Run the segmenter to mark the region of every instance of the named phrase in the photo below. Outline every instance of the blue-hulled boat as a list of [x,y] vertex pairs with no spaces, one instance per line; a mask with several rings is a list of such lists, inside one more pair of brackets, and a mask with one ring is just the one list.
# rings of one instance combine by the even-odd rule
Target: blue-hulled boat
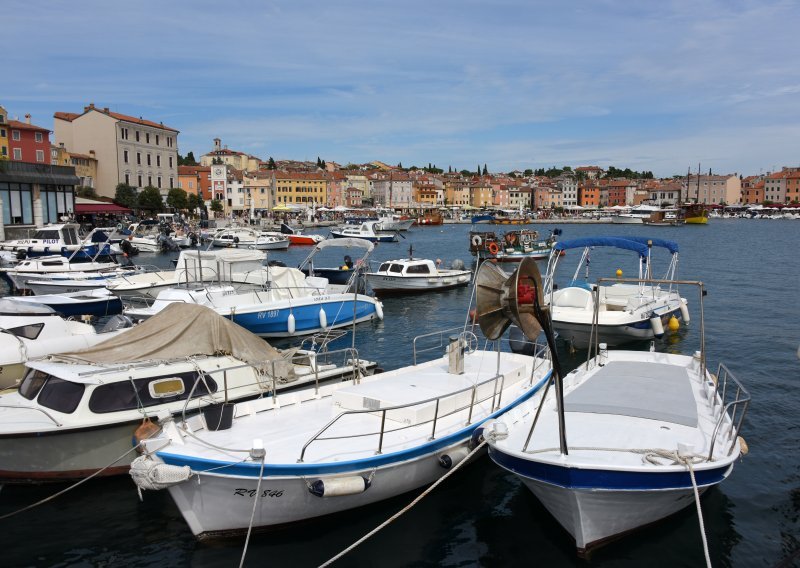
[[33,296],[18,296],[9,298],[16,302],[44,305],[52,308],[55,312],[64,317],[75,317],[84,316],[103,317],[122,313],[123,305],[120,298],[104,288],[93,288],[81,291]]

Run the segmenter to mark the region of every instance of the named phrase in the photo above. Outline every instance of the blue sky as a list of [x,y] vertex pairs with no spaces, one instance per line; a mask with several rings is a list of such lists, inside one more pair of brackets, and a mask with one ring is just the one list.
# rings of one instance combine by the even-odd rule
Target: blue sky
[[80,112],[88,103],[167,124],[179,130],[179,152],[200,155],[210,150],[215,136],[230,148],[268,159],[323,159],[344,164],[373,161],[471,169],[485,163],[492,172],[565,165],[595,165],[650,170],[660,177],[684,173],[689,166],[722,173],[758,174],[785,165],[800,165],[800,111],[800,7],[794,0],[657,1],[588,0],[536,1],[356,1],[153,2],[7,0],[2,4],[5,38],[4,77],[0,100],[12,117],[31,113],[35,124],[52,128],[55,111]]

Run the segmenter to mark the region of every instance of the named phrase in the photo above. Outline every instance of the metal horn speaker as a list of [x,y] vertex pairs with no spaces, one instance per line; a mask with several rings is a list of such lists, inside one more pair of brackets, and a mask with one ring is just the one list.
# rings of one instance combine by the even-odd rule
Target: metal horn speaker
[[[476,318],[483,334],[490,340],[498,339],[512,323],[518,325],[526,337],[535,340],[544,327],[539,318],[549,318],[547,308],[543,305],[541,276],[535,261],[530,258],[524,258],[514,273],[510,277],[494,263],[483,262],[476,273]],[[538,316],[534,302],[538,299]]]

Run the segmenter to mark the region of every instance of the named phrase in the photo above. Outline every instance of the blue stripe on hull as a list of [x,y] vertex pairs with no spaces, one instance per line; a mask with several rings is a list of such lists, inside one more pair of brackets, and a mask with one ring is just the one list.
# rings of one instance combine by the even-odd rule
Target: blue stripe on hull
[[[290,312],[295,317],[295,334],[310,333],[321,330],[319,313],[322,308],[326,315],[328,327],[339,327],[353,323],[353,300],[343,301],[305,305],[296,307],[245,313],[237,313],[226,317],[257,335],[269,334],[273,336],[280,335],[289,335],[288,324],[288,319]],[[356,301],[356,321],[370,317],[376,313],[375,303],[363,301]]]
[[[507,454],[491,446],[488,453],[494,462],[518,476],[570,489],[605,490],[627,490],[632,491],[678,489],[692,488],[691,478],[688,471],[662,472],[653,471],[649,472],[615,471],[599,469],[586,469],[560,466],[532,461]],[[695,478],[699,486],[715,485],[726,477],[732,464],[727,463],[719,467],[707,470],[695,470]]]

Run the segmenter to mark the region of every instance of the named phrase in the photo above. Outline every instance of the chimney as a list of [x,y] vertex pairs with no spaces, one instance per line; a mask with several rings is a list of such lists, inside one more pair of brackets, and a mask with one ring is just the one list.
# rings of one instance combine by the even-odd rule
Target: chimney
[[25,120],[26,124],[31,124],[31,113],[30,115],[29,113],[25,115]]
[[103,110],[104,113],[108,114],[109,112],[109,107],[104,107]]

